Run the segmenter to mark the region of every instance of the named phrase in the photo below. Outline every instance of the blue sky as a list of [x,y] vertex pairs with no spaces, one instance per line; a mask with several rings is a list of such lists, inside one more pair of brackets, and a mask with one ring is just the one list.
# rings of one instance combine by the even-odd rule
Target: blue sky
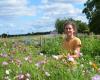
[[0,34],[4,33],[13,34],[21,34],[35,32],[40,32],[51,31],[55,29],[55,23],[56,19],[61,18],[59,19],[68,18],[72,18],[76,20],[82,20],[83,22],[87,22],[87,20],[85,14],[82,14],[82,10],[84,7],[84,3],[87,1],[85,0],[0,0]]

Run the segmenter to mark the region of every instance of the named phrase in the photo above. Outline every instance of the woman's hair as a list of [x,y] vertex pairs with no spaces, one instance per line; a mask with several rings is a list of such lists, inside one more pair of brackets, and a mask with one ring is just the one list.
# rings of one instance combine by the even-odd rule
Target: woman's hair
[[74,35],[78,34],[77,33],[77,28],[75,23],[71,21],[66,21],[64,24],[64,30],[67,25],[72,25],[72,29],[73,28],[75,32]]

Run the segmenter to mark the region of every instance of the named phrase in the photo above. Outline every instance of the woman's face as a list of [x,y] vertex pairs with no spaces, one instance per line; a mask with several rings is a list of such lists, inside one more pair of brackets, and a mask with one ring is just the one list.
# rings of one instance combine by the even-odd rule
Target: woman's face
[[65,26],[64,31],[67,36],[71,36],[74,35],[75,30],[74,30],[72,25],[69,24]]

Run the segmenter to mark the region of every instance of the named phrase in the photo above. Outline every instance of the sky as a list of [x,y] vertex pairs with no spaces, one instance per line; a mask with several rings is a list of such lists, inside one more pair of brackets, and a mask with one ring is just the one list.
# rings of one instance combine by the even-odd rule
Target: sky
[[80,20],[84,22],[88,22],[87,21],[85,14],[82,13],[82,11],[84,8],[84,2],[85,4],[86,0],[0,0],[0,34],[4,33],[11,34],[25,34],[33,32],[35,33],[36,32],[42,32],[51,31],[55,30],[55,22],[58,18],[61,19],[68,18],[72,18],[76,20]]

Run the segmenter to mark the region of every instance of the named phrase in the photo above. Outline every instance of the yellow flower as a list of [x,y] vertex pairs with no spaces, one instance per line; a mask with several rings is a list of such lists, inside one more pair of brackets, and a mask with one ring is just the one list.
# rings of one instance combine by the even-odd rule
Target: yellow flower
[[96,64],[94,63],[92,63],[92,67],[97,71],[98,71],[98,68]]

